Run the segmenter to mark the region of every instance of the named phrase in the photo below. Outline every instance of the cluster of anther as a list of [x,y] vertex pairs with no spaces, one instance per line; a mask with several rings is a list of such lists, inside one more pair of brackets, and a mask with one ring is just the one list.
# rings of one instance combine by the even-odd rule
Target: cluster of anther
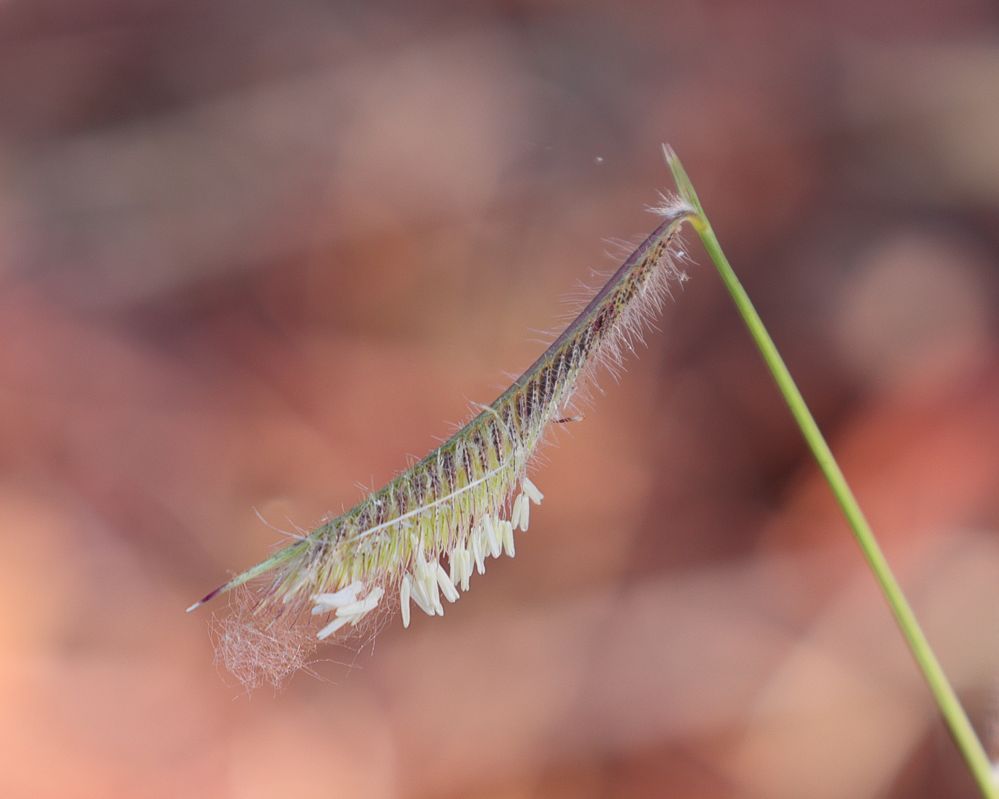
[[[444,609],[441,597],[452,603],[458,600],[461,591],[467,591],[473,570],[484,575],[486,559],[491,556],[497,558],[504,554],[512,558],[515,554],[514,531],[527,531],[530,523],[530,505],[542,503],[543,495],[528,478],[524,476],[520,490],[513,503],[509,521],[490,515],[484,516],[463,541],[458,541],[448,554],[449,571],[435,558],[428,559],[421,546],[414,546],[416,554],[411,573],[404,574],[400,583],[400,603],[403,625],[409,627],[411,600],[429,616],[444,615]],[[335,612],[335,618],[318,632],[318,639],[325,639],[347,625],[355,626],[376,608],[384,593],[383,588],[377,585],[365,593],[365,583],[355,581],[336,592],[319,594],[314,597],[313,615]]]
[[346,625],[356,626],[361,620],[377,606],[384,592],[383,587],[375,586],[362,597],[358,595],[366,588],[361,581],[355,581],[334,593],[323,593],[314,597],[315,604],[312,610],[313,615],[335,611],[336,617],[316,634],[320,641],[330,636]]

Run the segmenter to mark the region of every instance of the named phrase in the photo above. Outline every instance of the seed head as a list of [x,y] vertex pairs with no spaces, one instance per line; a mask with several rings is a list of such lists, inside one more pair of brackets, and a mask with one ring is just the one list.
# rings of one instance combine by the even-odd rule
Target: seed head
[[[281,653],[282,642],[293,641],[294,668],[302,664],[301,630],[316,627],[312,641],[368,633],[377,619],[399,606],[404,628],[410,625],[412,603],[429,616],[444,615],[445,603],[453,603],[469,588],[473,573],[485,574],[488,559],[515,555],[516,534],[528,531],[532,505],[540,505],[544,496],[528,476],[528,468],[550,424],[579,420],[571,402],[584,383],[601,365],[616,375],[650,320],[658,314],[672,284],[682,282],[687,275],[677,267],[678,227],[693,209],[682,201],[668,200],[654,209],[664,220],[633,252],[543,354],[490,405],[477,407],[478,413],[442,445],[342,515],[328,520],[304,537],[226,583],[187,609],[191,611],[218,595],[251,582],[253,601],[222,645],[238,653],[255,637],[267,643],[269,652]],[[252,645],[247,658],[226,663],[245,682],[255,682]],[[282,671],[269,659],[270,676]]]

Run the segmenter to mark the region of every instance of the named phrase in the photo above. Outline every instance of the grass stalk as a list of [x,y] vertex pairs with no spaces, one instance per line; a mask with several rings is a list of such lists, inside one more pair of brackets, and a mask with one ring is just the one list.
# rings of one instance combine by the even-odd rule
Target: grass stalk
[[671,149],[664,148],[666,158],[682,198],[697,211],[688,218],[710,257],[832,491],[888,604],[890,609],[982,796],[988,799],[999,799],[999,785],[993,777],[989,759],[954,690],[942,668],[847,481],[769,333],[725,255],[692,185],[679,160]]

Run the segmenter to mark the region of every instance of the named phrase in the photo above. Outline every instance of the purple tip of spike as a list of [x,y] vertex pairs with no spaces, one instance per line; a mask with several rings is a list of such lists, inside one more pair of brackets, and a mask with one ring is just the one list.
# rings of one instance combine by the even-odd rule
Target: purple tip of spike
[[220,586],[209,593],[200,600],[196,602],[186,609],[186,612],[189,613],[195,610],[212,599],[222,591],[225,586]]

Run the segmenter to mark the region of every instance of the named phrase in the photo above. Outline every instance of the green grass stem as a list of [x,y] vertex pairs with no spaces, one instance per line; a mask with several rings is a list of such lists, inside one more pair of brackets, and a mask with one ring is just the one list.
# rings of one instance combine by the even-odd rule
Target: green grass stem
[[983,797],[987,799],[999,799],[999,789],[986,753],[882,551],[878,542],[836,460],[766,328],[725,255],[690,181],[678,158],[672,150],[664,148],[667,161],[681,195],[696,211],[688,220],[695,229],[763,358],[831,489],[878,584],[921,672]]

